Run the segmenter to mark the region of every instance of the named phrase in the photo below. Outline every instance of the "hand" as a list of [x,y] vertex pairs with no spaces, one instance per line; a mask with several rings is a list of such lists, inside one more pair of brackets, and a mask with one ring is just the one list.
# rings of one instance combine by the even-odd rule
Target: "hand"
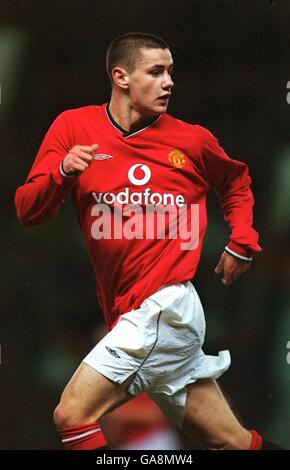
[[75,145],[69,152],[64,159],[62,163],[62,167],[65,173],[69,175],[73,175],[81,173],[87,169],[91,164],[93,160],[95,153],[99,146],[98,144],[94,144],[90,146],[85,146]]
[[218,264],[215,269],[215,273],[218,274],[222,273],[223,275],[222,281],[224,285],[228,286],[232,284],[236,279],[250,267],[251,262],[242,260],[230,254],[225,251],[222,255],[220,259]]

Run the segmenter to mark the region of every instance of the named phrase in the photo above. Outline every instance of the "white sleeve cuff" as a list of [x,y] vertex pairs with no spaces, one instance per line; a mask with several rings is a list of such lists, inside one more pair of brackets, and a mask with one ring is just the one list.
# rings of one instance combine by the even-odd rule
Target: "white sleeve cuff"
[[232,255],[242,260],[247,261],[252,261],[252,257],[249,257],[243,256],[233,251],[227,247],[225,247],[225,251],[226,251]]
[[76,175],[70,175],[66,173],[63,169],[62,165],[62,161],[60,164],[59,170],[61,174],[64,178],[72,178]]

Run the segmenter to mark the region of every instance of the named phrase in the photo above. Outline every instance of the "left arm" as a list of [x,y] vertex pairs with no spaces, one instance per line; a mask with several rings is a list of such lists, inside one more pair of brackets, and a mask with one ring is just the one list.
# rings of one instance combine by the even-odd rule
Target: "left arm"
[[203,133],[203,145],[202,162],[209,186],[214,189],[220,204],[225,220],[228,224],[231,230],[229,241],[215,271],[217,273],[224,272],[224,277],[223,281],[225,285],[229,285],[241,274],[249,268],[253,253],[261,251],[258,241],[258,234],[252,226],[253,222],[253,206],[254,202],[253,195],[250,188],[251,180],[248,172],[248,168],[245,163],[231,159],[219,145],[218,141],[210,132],[205,129],[201,128]]

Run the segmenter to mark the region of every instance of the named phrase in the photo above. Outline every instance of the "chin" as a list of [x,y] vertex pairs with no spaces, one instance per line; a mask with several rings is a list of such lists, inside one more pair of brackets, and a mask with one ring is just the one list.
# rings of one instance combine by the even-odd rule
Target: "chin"
[[156,105],[154,106],[143,108],[144,109],[140,112],[144,115],[142,116],[146,116],[149,118],[163,114],[165,114],[167,110],[167,105]]
[[[167,110],[168,105],[161,105],[157,106],[153,106],[155,107],[152,109],[152,115],[160,114],[164,114],[168,111]],[[154,112],[153,110],[154,108]]]

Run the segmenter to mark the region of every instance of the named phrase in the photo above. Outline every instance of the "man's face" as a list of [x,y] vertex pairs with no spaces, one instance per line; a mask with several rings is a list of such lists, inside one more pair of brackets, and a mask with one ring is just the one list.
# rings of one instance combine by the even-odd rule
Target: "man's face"
[[169,99],[174,85],[171,76],[173,65],[172,57],[169,49],[164,49],[142,48],[136,61],[134,71],[128,75],[129,81],[129,85],[128,89],[131,102],[134,109],[139,112],[146,115],[151,116],[165,113],[167,109]]

